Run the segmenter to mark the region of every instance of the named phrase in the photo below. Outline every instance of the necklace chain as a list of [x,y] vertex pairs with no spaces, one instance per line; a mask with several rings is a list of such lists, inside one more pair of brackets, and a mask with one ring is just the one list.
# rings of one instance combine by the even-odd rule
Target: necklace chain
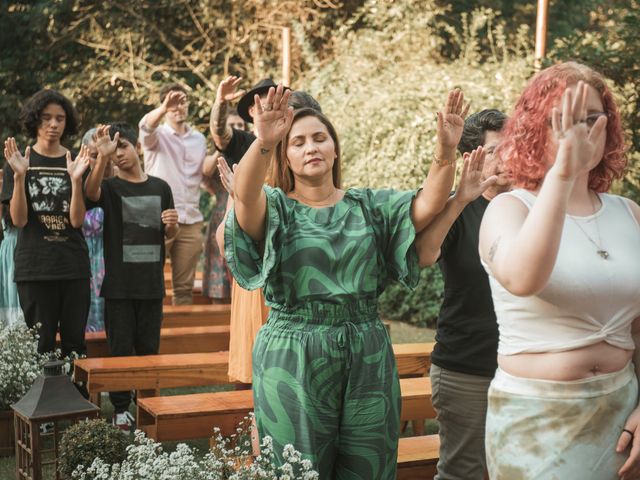
[[321,200],[313,200],[306,197],[298,192],[294,190],[291,193],[298,198],[306,203],[311,204],[320,205],[329,202],[336,193],[338,189],[334,187],[334,190],[325,198]]
[[[597,217],[594,217],[594,222],[595,224],[598,241],[597,243],[584,229],[576,219],[571,216],[570,217],[576,225],[590,242],[597,248],[596,253],[605,260],[609,258],[610,255],[608,251],[603,248],[597,221]],[[595,207],[591,195],[590,198],[591,205],[595,215]]]

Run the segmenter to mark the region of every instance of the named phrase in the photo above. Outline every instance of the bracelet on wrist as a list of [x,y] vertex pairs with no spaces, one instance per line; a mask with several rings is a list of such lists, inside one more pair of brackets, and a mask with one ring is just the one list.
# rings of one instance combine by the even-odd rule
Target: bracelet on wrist
[[441,158],[438,154],[434,153],[433,158],[433,163],[434,163],[440,166],[450,166],[454,167],[455,166],[457,162],[457,158],[454,157],[453,159],[447,160]]

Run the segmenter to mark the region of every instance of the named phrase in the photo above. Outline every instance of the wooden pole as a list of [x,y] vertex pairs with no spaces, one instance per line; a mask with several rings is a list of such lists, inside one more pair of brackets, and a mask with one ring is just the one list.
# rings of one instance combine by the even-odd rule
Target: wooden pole
[[289,27],[283,27],[282,30],[282,77],[284,85],[290,87],[291,81],[291,66],[290,62],[291,56],[291,43],[290,45],[291,32]]
[[538,0],[537,12],[536,31],[535,54],[535,66],[539,69],[542,64],[542,59],[545,57],[546,51],[547,21],[548,17],[548,0]]

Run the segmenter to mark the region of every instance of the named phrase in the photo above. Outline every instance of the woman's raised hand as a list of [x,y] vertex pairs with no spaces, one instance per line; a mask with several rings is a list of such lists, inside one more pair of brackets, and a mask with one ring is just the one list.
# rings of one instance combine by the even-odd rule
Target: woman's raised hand
[[95,145],[99,153],[102,157],[107,158],[115,153],[116,151],[119,138],[119,132],[116,132],[113,139],[111,139],[109,133],[110,125],[102,125],[98,126],[94,135],[94,139]]
[[464,95],[462,91],[456,88],[448,93],[446,102],[442,110],[437,113],[437,141],[440,147],[445,150],[455,150],[457,147],[462,135],[465,118],[469,110],[470,104],[464,105]]
[[226,160],[222,155],[217,158],[219,172],[222,185],[232,198],[234,197],[233,186],[233,180],[235,171],[238,165],[237,163],[233,165],[233,172],[229,167]]
[[6,160],[15,174],[24,176],[29,167],[30,147],[26,147],[24,156],[20,153],[14,137],[10,137],[5,141],[4,150],[4,155]]
[[574,95],[570,88],[565,89],[562,99],[562,113],[556,106],[552,110],[551,122],[553,132],[558,142],[558,150],[553,168],[563,180],[572,180],[583,173],[587,173],[592,167],[591,160],[598,148],[606,139],[606,128],[607,119],[605,115],[601,116],[589,130],[586,121],[587,112],[586,108],[587,86],[584,82],[578,81]]
[[72,180],[81,180],[83,175],[86,171],[89,166],[90,162],[90,156],[88,148],[86,145],[82,145],[78,154],[73,162],[71,153],[67,150],[66,157],[66,161],[67,171],[69,175]]
[[275,146],[278,142],[284,138],[291,125],[293,117],[293,109],[288,106],[288,102],[291,90],[284,91],[284,87],[281,83],[275,90],[272,86],[269,90],[266,98],[263,102],[258,95],[254,95],[254,108],[253,117],[256,136],[263,148],[270,149]]
[[495,175],[483,180],[482,174],[485,158],[485,152],[482,145],[465,157],[458,186],[455,194],[455,198],[466,205],[476,199],[488,188],[497,182],[497,178]]

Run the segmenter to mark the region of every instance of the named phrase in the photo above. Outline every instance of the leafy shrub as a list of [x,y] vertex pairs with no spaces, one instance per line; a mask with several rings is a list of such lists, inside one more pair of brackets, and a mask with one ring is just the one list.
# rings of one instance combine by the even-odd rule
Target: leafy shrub
[[118,463],[124,460],[127,455],[126,449],[129,443],[128,436],[123,434],[120,430],[109,424],[103,419],[94,419],[80,422],[69,427],[62,436],[59,451],[59,461],[58,468],[60,473],[66,478],[71,478],[73,471],[80,465],[91,465],[95,458],[100,458],[110,463]]
[[420,326],[434,328],[442,300],[444,283],[440,270],[437,265],[422,269],[419,283],[415,290],[411,290],[396,282],[390,285],[379,299],[379,309],[381,317],[385,319],[405,321]]

